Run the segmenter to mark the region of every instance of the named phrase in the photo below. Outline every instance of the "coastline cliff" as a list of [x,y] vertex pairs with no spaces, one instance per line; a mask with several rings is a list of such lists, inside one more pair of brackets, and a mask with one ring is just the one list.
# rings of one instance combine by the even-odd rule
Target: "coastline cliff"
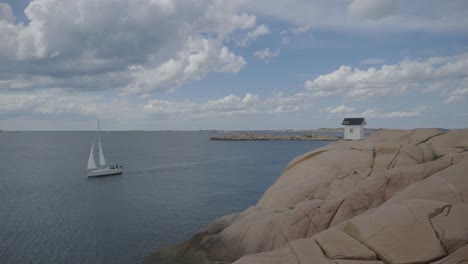
[[264,194],[256,205],[242,212],[226,216],[216,220],[186,242],[165,248],[145,258],[145,263],[234,263],[238,264],[263,263],[282,263],[373,264],[396,263],[414,264],[419,263],[459,263],[468,261],[468,129],[447,132],[437,129],[416,129],[412,130],[381,130],[359,141],[339,141],[302,155],[292,160],[278,179]]

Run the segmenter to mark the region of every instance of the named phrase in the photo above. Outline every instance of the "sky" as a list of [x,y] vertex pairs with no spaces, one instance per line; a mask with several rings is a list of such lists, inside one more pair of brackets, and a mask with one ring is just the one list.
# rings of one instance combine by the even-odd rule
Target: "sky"
[[340,127],[343,117],[365,117],[369,127],[410,129],[427,127],[468,128],[468,0],[295,0],[99,0],[9,0],[0,2],[0,130],[95,130],[98,118],[105,130],[188,130],[211,129],[229,130],[310,129],[325,127]]

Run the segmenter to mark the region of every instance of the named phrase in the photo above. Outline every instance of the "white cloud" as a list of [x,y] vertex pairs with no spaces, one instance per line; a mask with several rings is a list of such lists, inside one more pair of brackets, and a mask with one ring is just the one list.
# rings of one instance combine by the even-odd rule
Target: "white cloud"
[[313,27],[309,24],[304,24],[306,25],[300,25],[293,27],[290,28],[286,30],[284,30],[280,32],[281,40],[282,44],[288,44],[291,39],[291,35],[294,36],[302,35],[307,33],[311,31]]
[[[203,128],[221,128],[225,125],[231,129],[261,128],[265,123],[255,121],[254,125],[247,120],[258,120],[259,116],[268,120],[277,119],[271,125],[277,124],[278,119],[284,116],[298,116],[311,110],[314,106],[308,93],[299,93],[290,95],[278,93],[266,98],[261,98],[252,92],[241,95],[230,94],[219,98],[197,101],[189,99],[183,100],[172,100],[141,98],[109,98],[108,92],[100,93],[93,92],[89,93],[59,89],[43,89],[34,91],[0,92],[0,119],[4,120],[3,127],[10,129],[64,129],[63,125],[65,122],[70,129],[82,129],[89,125],[90,120],[100,119],[109,124],[115,129],[132,129],[136,127],[154,129],[194,129],[187,123],[197,124]],[[237,120],[230,127],[230,120]],[[315,115],[308,114],[307,119],[314,117]],[[30,122],[24,122],[20,120],[27,120]]]
[[308,24],[306,25],[300,25],[294,28],[292,31],[294,34],[303,34],[308,32],[312,29],[312,25]]
[[452,91],[444,91],[443,94],[444,94],[448,97],[445,102],[448,103],[460,103],[468,101],[468,88],[464,87],[466,88],[458,88]]
[[284,113],[304,111],[311,108],[313,105],[313,103],[311,95],[307,93],[298,93],[289,95],[282,93],[276,93],[271,97],[264,100],[264,104],[267,110],[264,112],[271,113]]
[[261,25],[248,32],[247,33],[245,36],[239,39],[235,40],[235,41],[238,46],[245,47],[249,45],[250,43],[254,41],[258,38],[262,36],[267,35],[271,33],[267,25]]
[[146,112],[155,115],[182,116],[189,118],[203,118],[221,116],[246,115],[267,114],[277,114],[303,111],[311,108],[313,105],[308,94],[300,93],[291,95],[287,95],[280,93],[274,95],[268,98],[262,99],[257,95],[250,93],[246,93],[243,98],[236,95],[228,95],[222,98],[211,100],[205,102],[197,103],[188,100],[182,101],[150,100],[144,107]]
[[46,92],[41,91],[37,93],[20,93],[18,94],[14,93],[2,94],[0,97],[0,112],[12,114],[13,113],[29,113],[50,114],[73,113],[78,113],[86,115],[94,111],[96,108],[96,104],[90,104],[90,100],[96,100],[96,96],[88,96],[71,93],[66,93],[60,90],[53,89]]
[[4,21],[8,23],[15,23],[15,21],[16,19],[14,14],[13,13],[12,9],[9,4],[4,3],[0,3],[0,21]]
[[108,98],[94,94],[90,94],[78,92],[72,92],[60,89],[51,89],[34,92],[24,93],[16,93],[0,94],[0,114],[5,115],[2,117],[10,117],[23,118],[41,116],[46,116],[48,120],[58,119],[59,120],[67,120],[69,116],[85,118],[86,120],[98,118],[102,119],[123,120],[131,121],[131,120],[147,118],[147,115],[141,105],[131,104],[124,99],[116,99],[108,100]]
[[147,113],[159,115],[184,115],[193,118],[205,118],[211,116],[220,116],[246,114],[256,113],[259,102],[258,96],[248,93],[242,98],[235,95],[229,95],[220,99],[212,100],[202,103],[196,103],[188,101],[176,102],[178,101],[156,100],[150,100],[144,107]]
[[51,89],[27,93],[16,93],[0,94],[0,113],[10,115],[19,116],[46,115],[52,118],[52,116],[65,116],[72,115],[84,117],[117,119],[122,120],[143,119],[147,119],[154,115],[160,115],[180,118],[182,114],[184,118],[203,118],[217,116],[226,116],[252,114],[256,113],[262,103],[258,96],[250,93],[246,93],[243,98],[235,95],[229,95],[219,99],[209,100],[205,102],[198,103],[187,100],[183,101],[151,100],[144,105],[137,103],[131,103],[122,98],[120,99],[107,100],[104,96],[93,95],[81,93],[71,93],[67,91],[59,89]]
[[335,114],[349,113],[355,111],[355,108],[351,107],[348,107],[344,105],[341,105],[337,107],[329,107],[325,109],[327,112]]
[[254,56],[255,56],[264,62],[268,64],[270,60],[271,59],[275,57],[279,56],[280,50],[278,49],[275,50],[277,51],[270,51],[269,47],[264,49],[255,51]]
[[156,90],[167,89],[173,88],[189,80],[198,80],[202,78],[209,72],[238,72],[246,63],[242,57],[234,55],[226,46],[219,47],[220,43],[202,38],[189,38],[187,46],[183,49],[173,58],[159,65],[138,65],[129,67],[133,77],[133,81],[125,88],[125,92],[133,94],[141,94],[150,93]]
[[369,118],[405,118],[418,117],[423,115],[432,110],[432,108],[428,106],[419,106],[413,110],[407,111],[392,111],[388,112],[388,111],[372,109],[368,109],[361,114],[361,116]]
[[[422,61],[414,60],[404,60],[400,64],[392,65],[383,65],[378,69],[372,67],[366,70],[362,70],[358,68],[353,68],[349,66],[342,66],[337,70],[328,74],[322,75],[314,79],[305,82],[305,87],[316,96],[321,97],[336,95],[341,95],[347,98],[366,100],[372,98],[379,98],[391,96],[402,96],[413,90],[418,89],[431,91],[450,83],[450,87],[444,88],[450,91],[454,91],[458,89],[462,89],[468,85],[468,53],[450,57],[433,57]],[[463,95],[455,93],[446,92],[444,93],[455,97]],[[451,102],[457,100],[451,99]]]
[[[232,33],[238,32],[246,34],[246,43],[254,40],[260,36],[269,33],[268,27],[264,25],[255,28],[256,17],[239,9],[239,5],[242,1],[236,2],[225,0],[203,0],[199,1],[167,0],[106,0],[102,1],[86,0],[78,1],[50,0],[46,1],[32,1],[24,12],[29,20],[28,24],[16,23],[10,7],[6,4],[0,4],[0,67],[2,74],[0,81],[6,84],[1,89],[37,87],[32,80],[39,78],[48,79],[48,87],[58,87],[80,89],[85,86],[89,89],[123,89],[127,91],[149,93],[166,89],[172,89],[187,81],[200,79],[210,72],[238,72],[245,64],[245,60],[231,51],[224,44]],[[109,81],[108,76],[117,76],[111,82],[101,86],[103,78]],[[93,87],[87,86],[93,82],[97,84]],[[13,61],[15,67],[10,67]]]

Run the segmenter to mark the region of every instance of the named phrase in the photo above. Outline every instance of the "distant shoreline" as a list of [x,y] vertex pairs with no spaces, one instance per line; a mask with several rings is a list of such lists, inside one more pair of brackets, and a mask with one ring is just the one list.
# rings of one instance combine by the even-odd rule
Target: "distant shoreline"
[[304,141],[336,141],[342,138],[339,137],[328,135],[311,134],[307,135],[270,135],[266,134],[248,133],[235,133],[231,134],[222,136],[213,137],[209,138],[212,140],[229,141],[255,141],[278,140],[283,140]]

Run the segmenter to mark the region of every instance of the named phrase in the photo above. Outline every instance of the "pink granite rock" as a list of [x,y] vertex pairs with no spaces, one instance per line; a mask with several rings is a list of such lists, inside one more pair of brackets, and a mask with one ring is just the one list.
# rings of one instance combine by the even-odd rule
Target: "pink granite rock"
[[457,252],[468,243],[467,223],[468,179],[468,129],[446,132],[435,129],[419,129],[415,130],[381,130],[360,141],[340,141],[297,157],[290,162],[282,175],[265,193],[256,205],[241,213],[221,218],[186,242],[165,249],[147,258],[146,263],[205,263],[217,261],[241,263],[303,263],[352,264],[365,263],[370,264],[383,263],[428,263],[442,259],[450,260],[449,255]]

